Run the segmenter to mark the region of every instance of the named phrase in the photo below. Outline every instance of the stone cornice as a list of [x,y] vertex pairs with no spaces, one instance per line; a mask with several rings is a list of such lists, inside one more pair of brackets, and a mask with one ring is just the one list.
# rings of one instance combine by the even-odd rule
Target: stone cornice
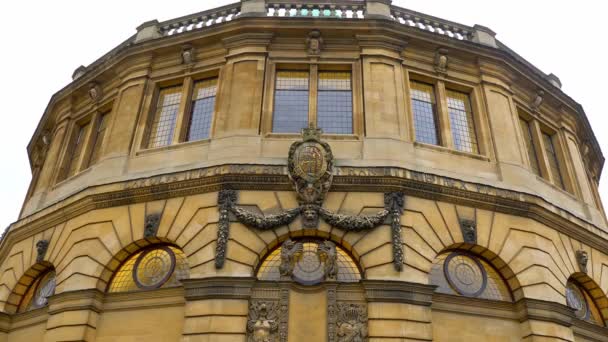
[[85,290],[70,291],[57,294],[49,297],[48,313],[52,315],[55,314],[68,311],[83,310],[90,310],[96,312],[101,312],[103,307],[104,293],[97,289],[87,289]]
[[528,320],[537,320],[555,323],[563,326],[570,327],[574,319],[574,310],[565,305],[559,303],[533,299],[524,298],[515,303],[515,307],[518,313],[518,317],[521,322]]
[[587,340],[597,342],[608,342],[608,328],[604,327],[581,320],[577,319],[574,319],[572,328],[575,335],[583,336]]
[[[8,247],[13,243],[77,216],[96,209],[217,191],[229,185],[236,190],[292,190],[287,175],[286,165],[253,165],[231,164],[161,175],[92,187],[20,220],[11,225],[7,234],[0,244],[0,261],[7,257]],[[461,204],[473,207],[530,218],[547,225],[594,248],[601,250],[608,250],[608,234],[600,228],[569,212],[552,204],[538,196],[477,183],[468,182],[452,178],[395,167],[343,167],[336,168],[331,191],[359,191],[380,192],[401,191],[410,196]]]

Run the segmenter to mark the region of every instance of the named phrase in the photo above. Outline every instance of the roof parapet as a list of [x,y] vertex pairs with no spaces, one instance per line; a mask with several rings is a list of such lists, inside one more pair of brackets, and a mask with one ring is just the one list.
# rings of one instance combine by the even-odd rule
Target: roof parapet
[[75,80],[79,78],[86,73],[87,69],[85,66],[81,65],[77,68],[76,68],[72,75],[72,80]]
[[266,0],[241,0],[241,12],[240,16],[245,17],[255,17],[266,16],[267,11],[266,8]]
[[561,89],[562,85],[561,81],[560,80],[555,74],[551,73],[546,77],[546,78],[548,82],[557,87]]
[[137,27],[137,33],[135,38],[134,43],[139,43],[145,41],[162,37],[162,34],[161,34],[158,20],[155,19],[150,21],[145,22]]
[[364,16],[368,19],[384,19],[393,20],[391,13],[391,8],[392,0],[366,0],[365,12]]
[[496,33],[489,28],[481,25],[475,24],[473,27],[474,31],[472,40],[473,42],[492,47],[497,48],[498,46],[495,39]]

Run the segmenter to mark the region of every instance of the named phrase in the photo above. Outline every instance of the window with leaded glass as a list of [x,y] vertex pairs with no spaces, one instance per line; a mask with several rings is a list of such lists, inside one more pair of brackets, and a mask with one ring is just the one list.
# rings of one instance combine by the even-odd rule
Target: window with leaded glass
[[512,301],[513,299],[510,290],[505,281],[495,268],[484,260],[474,255],[459,251],[454,251],[441,254],[434,261],[429,275],[431,284],[437,286],[436,292],[447,294],[501,301]]
[[468,94],[451,90],[446,90],[450,124],[453,142],[454,146],[457,150],[472,153],[478,153],[479,151],[475,126],[474,119]]
[[279,70],[276,74],[272,131],[276,133],[300,133],[302,128],[308,127],[309,101],[309,71],[295,71]]
[[88,164],[91,165],[97,162],[101,155],[101,148],[103,144],[105,136],[109,118],[109,113],[105,113],[100,115],[94,132],[92,136],[92,147],[90,156]]
[[317,122],[317,127],[322,129],[324,133],[335,134],[353,134],[353,109],[351,83],[351,73],[343,71],[320,71],[318,77]]
[[176,121],[180,105],[182,94],[182,87],[180,86],[161,89],[158,96],[158,101],[151,125],[148,143],[149,148],[161,147],[170,145],[173,139]]
[[438,133],[437,118],[434,87],[429,84],[413,81],[411,84],[411,94],[412,108],[414,120],[415,136],[416,141],[429,144],[438,145],[440,144]]
[[24,312],[41,308],[47,305],[49,297],[55,294],[56,282],[56,274],[54,270],[50,269],[39,275],[32,283],[22,297],[18,307],[18,312]]
[[84,142],[89,123],[85,123],[87,124],[80,125],[76,128],[71,147],[68,152],[66,167],[65,176],[64,178],[68,178],[76,174],[80,169],[80,158],[83,153],[84,146]]
[[551,173],[554,184],[558,186],[563,189],[565,189],[565,186],[561,171],[556,148],[554,141],[556,137],[545,132],[542,132],[543,143],[548,162],[548,167]]
[[204,139],[208,139],[210,135],[211,124],[214,110],[216,93],[217,91],[217,78],[216,78],[199,81],[194,84],[192,98],[191,113],[189,119],[187,138],[187,141],[192,141]]
[[568,306],[574,310],[575,317],[593,324],[604,326],[604,321],[600,312],[595,302],[589,292],[575,281],[569,280],[566,287],[566,302]]
[[536,150],[533,139],[533,129],[530,122],[527,121],[522,118],[519,118],[520,125],[521,129],[524,139],[526,150],[532,171],[536,174],[540,176],[541,174],[537,155]]
[[189,278],[189,268],[186,256],[180,249],[173,246],[165,245],[157,245],[145,249],[136,253],[128,258],[119,268],[114,274],[108,288],[108,292],[124,292],[144,290],[149,290],[170,287],[181,286],[181,280]]

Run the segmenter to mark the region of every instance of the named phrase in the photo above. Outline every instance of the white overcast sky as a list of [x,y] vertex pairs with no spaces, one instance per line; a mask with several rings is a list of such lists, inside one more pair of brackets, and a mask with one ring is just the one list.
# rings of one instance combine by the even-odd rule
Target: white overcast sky
[[[3,27],[0,59],[0,157],[3,163],[0,173],[0,231],[16,220],[31,177],[26,150],[26,146],[52,95],[70,82],[72,73],[79,65],[88,65],[131,35],[139,24],[152,19],[166,20],[237,1],[180,0],[176,1],[142,0],[69,1],[65,0],[41,1],[15,1],[1,0],[0,5],[0,21]],[[500,40],[546,73],[555,73],[562,81],[564,91],[583,105],[604,152],[608,153],[606,106],[608,94],[605,85],[608,77],[606,21],[607,5],[604,1],[522,0],[499,1],[477,0],[395,0],[393,4],[467,25],[479,24],[493,28]],[[608,199],[608,181],[603,177],[601,187],[602,198]]]

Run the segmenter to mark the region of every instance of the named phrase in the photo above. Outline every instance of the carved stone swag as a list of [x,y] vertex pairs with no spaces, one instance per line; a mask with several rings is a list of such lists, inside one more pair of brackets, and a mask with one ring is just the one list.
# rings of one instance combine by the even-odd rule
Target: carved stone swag
[[329,224],[348,232],[355,232],[373,229],[390,221],[393,251],[393,263],[396,271],[402,271],[404,258],[400,219],[404,208],[404,195],[400,192],[393,192],[385,193],[384,200],[384,209],[373,215],[364,215],[352,216],[334,213],[322,207],[325,197],[331,186],[333,177],[333,155],[329,144],[320,140],[321,129],[311,127],[302,130],[302,141],[295,142],[291,145],[288,158],[288,173],[290,180],[297,195],[299,206],[274,215],[260,215],[237,205],[238,194],[236,190],[228,189],[221,190],[218,195],[219,218],[215,265],[219,270],[225,264],[227,242],[229,238],[230,218],[230,213],[240,222],[246,226],[260,230],[268,230],[289,224],[301,215],[304,227],[310,229],[316,229],[320,218]]

